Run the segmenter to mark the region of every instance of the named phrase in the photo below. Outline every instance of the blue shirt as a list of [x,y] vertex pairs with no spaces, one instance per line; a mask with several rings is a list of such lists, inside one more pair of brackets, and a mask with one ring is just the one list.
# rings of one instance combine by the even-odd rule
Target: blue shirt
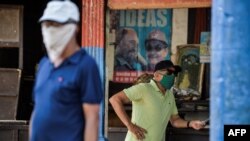
[[55,68],[46,56],[40,62],[34,89],[34,94],[33,96],[35,104],[32,117],[31,128],[31,141],[83,141],[84,125],[84,114],[82,108],[82,103],[94,103],[92,104],[100,103],[103,95],[101,82],[98,69],[95,61],[86,53],[84,49],[82,49],[75,53],[64,61],[59,67]]

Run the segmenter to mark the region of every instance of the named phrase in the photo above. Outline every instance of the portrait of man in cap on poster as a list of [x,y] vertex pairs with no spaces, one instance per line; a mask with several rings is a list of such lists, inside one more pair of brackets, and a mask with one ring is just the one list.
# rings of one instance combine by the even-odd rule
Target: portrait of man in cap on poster
[[147,58],[148,65],[146,69],[148,71],[154,71],[155,65],[160,61],[167,59],[168,58],[166,58],[169,53],[169,46],[170,46],[167,39],[165,34],[161,31],[158,29],[154,29],[156,30],[153,30],[149,33],[147,38],[146,38],[145,42],[146,60]]

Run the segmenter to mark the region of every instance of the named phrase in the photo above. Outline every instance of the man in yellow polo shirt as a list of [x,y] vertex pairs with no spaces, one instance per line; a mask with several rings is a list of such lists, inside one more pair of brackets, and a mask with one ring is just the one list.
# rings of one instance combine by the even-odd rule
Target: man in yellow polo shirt
[[[175,66],[172,62],[168,60],[164,60],[156,64],[154,72],[154,76],[152,80],[148,83],[140,83],[129,88],[123,90],[112,96],[109,100],[118,116],[128,129],[125,141],[136,141],[140,140],[147,141],[165,141],[165,131],[169,120],[173,127],[180,128],[185,128],[190,127],[199,130],[205,126],[203,122],[198,120],[186,121],[178,116],[178,111],[176,105],[174,96],[170,90],[174,83],[175,77],[181,69],[179,66]],[[123,105],[132,101],[132,119],[126,113]]]

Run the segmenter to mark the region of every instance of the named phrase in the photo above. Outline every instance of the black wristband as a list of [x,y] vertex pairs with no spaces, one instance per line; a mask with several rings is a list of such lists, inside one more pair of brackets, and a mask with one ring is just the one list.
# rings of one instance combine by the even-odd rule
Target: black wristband
[[191,121],[187,121],[187,128],[191,127],[189,126],[190,122]]

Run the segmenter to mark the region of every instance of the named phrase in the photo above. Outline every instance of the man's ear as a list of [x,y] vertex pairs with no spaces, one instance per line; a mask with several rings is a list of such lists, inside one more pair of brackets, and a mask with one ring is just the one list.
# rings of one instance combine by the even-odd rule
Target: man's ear
[[159,81],[161,80],[161,76],[157,71],[155,72],[154,72],[153,76],[154,74],[154,80]]

